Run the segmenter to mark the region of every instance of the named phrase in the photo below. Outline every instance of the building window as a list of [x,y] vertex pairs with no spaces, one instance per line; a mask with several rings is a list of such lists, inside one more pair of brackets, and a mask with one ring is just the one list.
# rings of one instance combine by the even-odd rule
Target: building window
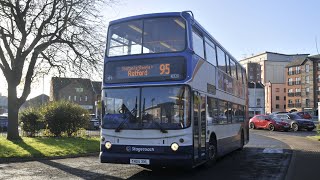
[[284,109],[286,109],[286,105],[284,105]]
[[74,96],[74,101],[77,101],[77,96]]
[[75,88],[76,92],[80,93],[83,92],[83,88]]
[[309,72],[309,64],[306,64],[305,67],[306,70],[304,71]]
[[284,88],[284,93],[286,93],[286,88]]
[[257,106],[261,106],[261,99],[259,97],[257,100]]
[[294,79],[290,78],[288,80],[288,85],[293,85],[293,80]]
[[299,74],[300,72],[300,66],[297,66],[296,69],[296,74]]
[[320,75],[318,75],[318,82],[320,82]]
[[286,100],[286,96],[284,96],[284,102]]
[[79,96],[79,100],[81,103],[82,99],[82,96]]
[[293,68],[291,67],[289,68],[288,69],[288,75],[293,75],[294,73],[293,72]]
[[308,86],[306,89],[306,95],[309,95],[310,89]]
[[301,89],[300,88],[296,88],[295,91],[295,96],[301,96]]
[[294,84],[299,85],[301,84],[301,80],[300,77],[296,77],[296,83]]
[[276,92],[280,92],[280,88],[276,88]]
[[85,101],[88,101],[88,97],[86,95],[85,97]]
[[310,99],[306,99],[306,106],[309,107],[310,105]]
[[279,100],[280,99],[279,96],[276,96],[276,100]]
[[276,104],[276,109],[279,109],[280,106],[278,105],[280,104]]
[[71,96],[68,96],[68,100],[71,101]]
[[309,76],[306,76],[306,83],[309,84],[310,82]]

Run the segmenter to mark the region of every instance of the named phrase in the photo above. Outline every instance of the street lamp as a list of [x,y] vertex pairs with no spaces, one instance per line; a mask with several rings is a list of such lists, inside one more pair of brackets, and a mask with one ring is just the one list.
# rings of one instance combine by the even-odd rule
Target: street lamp
[[256,114],[256,110],[255,112],[256,104],[256,82],[252,82],[250,83],[254,83],[254,103],[253,112],[255,116]]

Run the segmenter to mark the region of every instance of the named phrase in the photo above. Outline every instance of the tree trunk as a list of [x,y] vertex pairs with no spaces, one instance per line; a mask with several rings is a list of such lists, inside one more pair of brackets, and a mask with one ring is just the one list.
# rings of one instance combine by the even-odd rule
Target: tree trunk
[[12,83],[8,82],[8,126],[7,139],[9,140],[20,139],[18,128],[18,114],[20,106],[18,102],[16,86],[12,85]]

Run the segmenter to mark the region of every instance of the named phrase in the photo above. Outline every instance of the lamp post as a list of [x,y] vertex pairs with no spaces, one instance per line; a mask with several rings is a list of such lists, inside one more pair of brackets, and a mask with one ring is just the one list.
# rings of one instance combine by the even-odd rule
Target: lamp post
[[256,82],[252,82],[250,83],[254,83],[254,103],[253,112],[255,116],[256,114],[256,109],[255,111],[256,105]]
[[43,73],[42,80],[42,93],[41,97],[42,105],[44,104],[44,75]]

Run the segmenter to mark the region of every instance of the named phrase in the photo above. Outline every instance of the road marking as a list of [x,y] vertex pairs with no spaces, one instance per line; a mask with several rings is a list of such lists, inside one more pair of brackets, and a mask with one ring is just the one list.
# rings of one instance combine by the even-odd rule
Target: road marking
[[283,153],[283,149],[275,148],[265,148],[263,151],[263,153],[269,153],[278,154],[282,154]]

